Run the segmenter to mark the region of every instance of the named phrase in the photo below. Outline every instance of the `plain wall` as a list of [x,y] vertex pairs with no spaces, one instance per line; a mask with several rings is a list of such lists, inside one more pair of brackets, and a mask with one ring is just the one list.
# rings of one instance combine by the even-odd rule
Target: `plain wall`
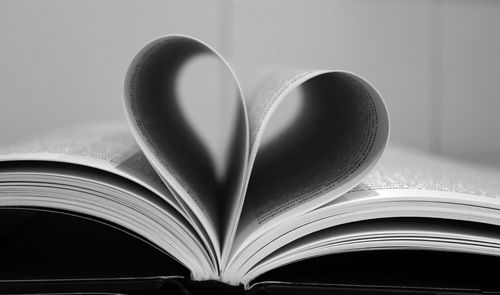
[[173,33],[195,35],[217,48],[230,60],[246,92],[253,88],[252,77],[265,65],[288,65],[311,68],[344,69],[360,74],[373,83],[387,102],[391,117],[391,141],[465,160],[500,167],[500,100],[497,89],[500,84],[500,1],[431,0],[421,1],[365,0],[352,1],[345,0],[211,1],[10,1],[0,1],[0,144],[6,144],[65,125],[101,119],[124,120],[122,105],[123,77],[131,59],[144,44],[157,37]]
[[110,1],[72,1],[58,0],[36,1],[0,1],[0,144],[6,144],[63,126],[97,120],[125,120],[122,99],[125,73],[133,57],[147,42],[167,34],[180,33],[196,36],[217,47],[218,43],[217,3],[208,1]]

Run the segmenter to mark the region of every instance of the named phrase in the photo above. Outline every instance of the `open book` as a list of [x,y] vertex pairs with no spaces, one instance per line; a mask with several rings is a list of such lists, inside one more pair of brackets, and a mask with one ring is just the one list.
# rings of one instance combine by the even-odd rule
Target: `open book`
[[[320,70],[276,72],[267,77],[254,98],[246,100],[230,67],[213,48],[191,37],[176,35],[154,40],[138,53],[130,66],[125,80],[124,103],[129,126],[111,122],[62,130],[28,143],[5,148],[0,151],[0,207],[43,208],[81,214],[116,225],[169,255],[189,270],[193,280],[218,280],[229,284],[250,286],[260,276],[272,270],[297,261],[328,254],[379,249],[426,249],[500,255],[500,234],[472,226],[455,226],[450,220],[465,221],[477,224],[500,225],[500,175],[493,171],[484,171],[394,147],[386,149],[389,133],[388,112],[380,95],[366,80],[349,72]],[[189,59],[202,54],[210,55],[219,61],[233,77],[237,90],[234,99],[236,113],[226,157],[217,159],[211,155],[180,110],[176,85],[179,72]],[[303,104],[297,120],[269,142],[262,141],[266,127],[280,105],[295,88],[302,90]],[[433,222],[417,222],[424,219]]]

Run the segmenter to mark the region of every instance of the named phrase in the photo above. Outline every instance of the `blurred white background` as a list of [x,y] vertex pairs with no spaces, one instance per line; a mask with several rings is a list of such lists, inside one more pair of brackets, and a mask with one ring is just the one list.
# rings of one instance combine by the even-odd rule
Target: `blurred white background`
[[500,82],[500,1],[431,0],[417,1],[368,0],[280,1],[109,1],[27,1],[1,0],[0,5],[0,144],[8,144],[62,126],[101,119],[124,120],[122,105],[123,78],[130,61],[137,51],[149,41],[166,34],[179,33],[196,36],[218,49],[232,64],[246,92],[253,87],[252,78],[262,65],[281,64],[310,68],[344,69],[360,74],[376,86],[384,98],[390,110],[392,128],[391,141],[459,159],[500,167],[500,100],[498,89]]

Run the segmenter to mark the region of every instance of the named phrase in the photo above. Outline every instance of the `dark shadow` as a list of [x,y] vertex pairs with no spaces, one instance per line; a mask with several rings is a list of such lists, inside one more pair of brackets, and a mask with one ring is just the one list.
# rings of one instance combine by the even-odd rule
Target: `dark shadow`
[[2,226],[0,230],[0,280],[53,279],[135,277],[180,275],[189,277],[189,272],[186,268],[163,252],[144,241],[118,228],[87,217],[55,211],[47,211],[33,210],[26,208],[1,208],[0,213],[0,222]]

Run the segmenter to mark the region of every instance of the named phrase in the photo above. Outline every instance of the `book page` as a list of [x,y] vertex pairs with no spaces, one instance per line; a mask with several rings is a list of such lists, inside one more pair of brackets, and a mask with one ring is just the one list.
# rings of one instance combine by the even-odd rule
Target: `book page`
[[452,196],[463,195],[469,195],[469,198],[481,198],[481,200],[489,200],[495,203],[500,202],[500,170],[483,167],[436,156],[399,146],[391,146],[383,156],[377,168],[364,179],[362,183],[350,191],[344,198],[348,199],[350,194],[354,195],[360,192],[375,193],[382,195],[399,194],[402,198],[411,191],[420,192],[425,195],[429,191],[452,193]]
[[250,243],[245,243],[233,261],[227,278],[233,282],[238,281],[258,263],[267,259],[268,255],[282,249],[300,239],[305,243],[317,243],[317,231],[326,231],[330,228],[334,232],[338,226],[355,222],[392,218],[431,218],[441,220],[462,221],[500,226],[500,171],[476,166],[434,156],[422,152],[418,152],[395,146],[389,146],[375,169],[358,185],[350,191],[320,207],[284,221],[256,238]]
[[[16,171],[28,173],[29,169],[33,169],[33,160],[47,163],[39,169],[48,173],[55,173],[57,165],[50,165],[56,162],[76,164],[72,172],[87,180],[91,179],[84,168],[78,169],[78,165],[96,168],[128,179],[149,191],[147,194],[137,195],[138,199],[145,198],[154,203],[165,210],[164,214],[171,217],[175,222],[183,225],[190,234],[196,237],[202,245],[206,255],[210,256],[209,262],[213,264],[215,273],[215,253],[203,227],[193,219],[189,212],[184,211],[173,194],[167,188],[140,149],[126,124],[119,122],[103,122],[77,126],[67,127],[48,134],[27,142],[0,148],[0,162],[16,163]],[[113,178],[115,182],[106,184],[132,192],[133,185],[126,183],[119,183],[117,178]],[[98,178],[99,174],[95,172],[92,178]],[[56,172],[65,176],[67,172]],[[26,169],[23,169],[23,162],[25,162]],[[10,170],[3,172],[8,174]],[[108,178],[101,181],[109,181]]]
[[[363,79],[347,72],[317,71],[291,71],[271,76],[254,100],[249,103],[249,116],[251,149],[249,166],[251,169],[247,193],[235,245],[240,247],[268,229],[288,218],[309,211],[330,201],[333,195],[338,197],[359,183],[379,159],[386,144],[389,132],[387,111],[381,98],[374,88]],[[303,103],[298,118],[282,133],[265,145],[260,145],[267,123],[272,124],[272,115],[281,102],[291,91],[300,91]]]
[[442,220],[438,221],[429,219],[380,219],[340,225],[319,231],[291,242],[268,256],[243,277],[241,281],[247,283],[269,270],[302,260],[318,256],[331,255],[355,251],[368,251],[388,249],[411,250],[424,250],[462,252],[486,255],[500,255],[499,233],[493,227],[452,220]]
[[101,169],[122,176],[140,184],[154,192],[163,198],[172,206],[182,212],[177,201],[166,188],[137,145],[126,124],[119,122],[102,122],[85,125],[66,127],[33,140],[9,146],[0,147],[0,161],[26,160],[30,161],[54,161],[72,163]]
[[[202,224],[211,240],[220,262],[222,248],[229,248],[231,236],[236,226],[237,214],[242,205],[242,186],[248,154],[248,128],[245,106],[239,85],[230,67],[214,49],[194,38],[178,35],[172,35],[153,41],[138,53],[130,65],[125,84],[125,109],[136,140],[152,165],[165,183],[174,193],[182,207]],[[181,96],[179,92],[179,74],[188,62],[201,55],[214,58],[229,76],[228,82],[234,85],[235,117],[234,128],[225,128],[232,135],[225,164],[216,163],[218,157],[213,157],[206,145],[188,120],[181,107]],[[228,117],[229,108],[225,105],[220,108],[220,117]],[[200,101],[208,98],[199,96]],[[223,167],[224,171],[217,171]]]

